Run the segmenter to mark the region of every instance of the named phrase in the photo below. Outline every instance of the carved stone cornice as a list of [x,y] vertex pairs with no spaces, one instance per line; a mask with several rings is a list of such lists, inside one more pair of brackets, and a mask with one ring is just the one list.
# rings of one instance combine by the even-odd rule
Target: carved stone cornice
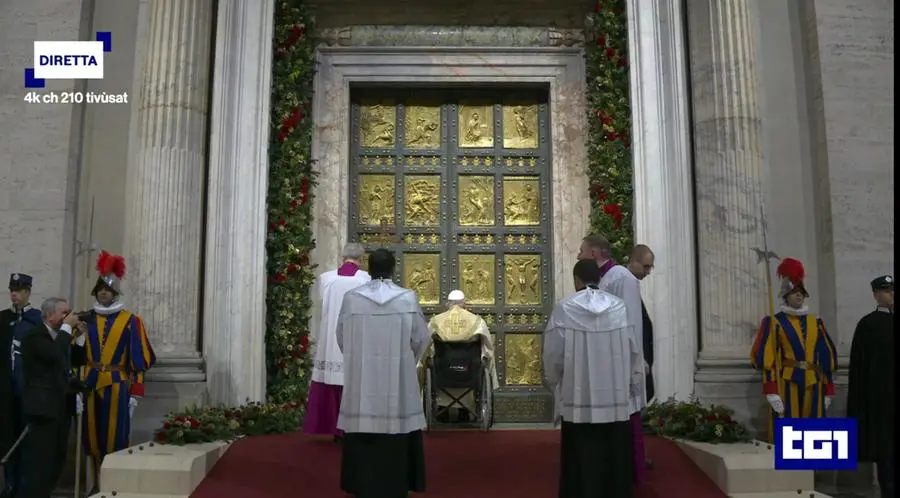
[[568,47],[583,45],[584,40],[584,30],[535,27],[513,27],[497,26],[493,27],[473,26],[421,26],[369,25],[319,29],[316,34],[319,40],[327,46],[385,47],[390,46],[425,47]]

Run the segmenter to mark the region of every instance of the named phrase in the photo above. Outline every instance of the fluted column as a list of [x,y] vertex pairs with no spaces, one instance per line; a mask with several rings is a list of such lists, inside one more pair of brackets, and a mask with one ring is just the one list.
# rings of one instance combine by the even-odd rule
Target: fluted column
[[206,293],[204,303],[204,354],[210,403],[234,404],[264,400],[266,385],[265,343],[266,293],[266,207],[272,47],[274,0],[218,0],[218,10],[210,149],[209,192],[207,209],[206,288],[217,291]]
[[164,356],[196,355],[200,312],[199,303],[201,288],[201,243],[204,231],[203,214],[211,40],[213,15],[212,0],[154,0],[148,4],[149,21],[137,117],[138,137],[136,158],[129,166],[127,178],[127,209],[124,251],[130,269],[126,280],[125,299],[134,310],[142,315],[157,353]]
[[682,2],[669,0],[629,0],[629,48],[633,134],[632,141],[634,171],[635,241],[650,246],[656,257],[656,267],[651,276],[641,282],[641,294],[654,325],[654,378],[658,399],[666,399],[672,396],[686,400],[693,392],[694,370],[697,353],[697,305],[694,239],[694,214],[686,53]]
[[751,0],[687,0],[693,113],[695,190],[699,277],[701,344],[701,358],[730,358],[746,360],[760,319],[767,311],[767,295],[764,265],[759,262],[755,248],[763,248],[763,238],[760,205],[765,176],[758,86],[755,19]]

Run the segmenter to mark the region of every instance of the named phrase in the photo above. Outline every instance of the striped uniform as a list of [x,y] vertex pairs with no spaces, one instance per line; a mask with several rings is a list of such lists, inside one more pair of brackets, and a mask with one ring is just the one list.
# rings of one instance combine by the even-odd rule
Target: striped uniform
[[[837,356],[836,349],[821,320],[810,314],[797,316],[782,312],[775,314],[773,321],[770,317],[763,318],[751,354],[753,368],[763,370],[763,383],[765,395],[778,394],[784,402],[786,418],[822,418],[826,416],[824,398],[835,394],[833,374],[837,369]],[[770,409],[769,436],[771,442],[774,411]]]
[[85,450],[93,457],[97,468],[105,455],[128,447],[130,443],[130,426],[129,403],[130,397],[142,397],[144,393],[143,380],[144,373],[155,364],[156,359],[141,318],[135,314],[124,310],[106,315],[95,314],[96,320],[88,325],[86,348],[86,367],[85,382],[89,390],[84,401],[83,428]]

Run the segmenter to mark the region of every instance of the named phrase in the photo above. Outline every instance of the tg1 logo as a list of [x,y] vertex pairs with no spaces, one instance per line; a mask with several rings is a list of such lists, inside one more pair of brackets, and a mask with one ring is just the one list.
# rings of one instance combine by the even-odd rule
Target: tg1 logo
[[857,469],[858,430],[855,418],[776,418],[774,428],[775,470],[853,470]]

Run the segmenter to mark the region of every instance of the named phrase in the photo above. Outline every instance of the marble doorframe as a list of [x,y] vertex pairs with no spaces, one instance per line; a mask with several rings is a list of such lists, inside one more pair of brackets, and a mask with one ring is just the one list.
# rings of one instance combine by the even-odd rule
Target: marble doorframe
[[[322,271],[338,265],[341,248],[348,240],[350,121],[350,86],[355,83],[378,84],[447,84],[474,83],[547,84],[549,88],[552,165],[551,176],[553,240],[552,253],[553,288],[555,297],[566,296],[572,289],[569,279],[557,276],[568,275],[575,260],[581,240],[589,228],[590,203],[585,169],[587,124],[584,110],[584,61],[581,49],[542,47],[517,48],[463,47],[433,48],[395,47],[319,47],[313,107],[314,132],[311,157],[316,161],[317,182],[313,210],[313,234],[317,244],[311,260]],[[314,309],[312,327],[317,326],[318,310]]]
[[[315,125],[312,149],[318,175],[313,211],[313,232],[317,246],[311,261],[322,271],[338,264],[340,249],[348,237],[350,122],[350,84],[355,83],[546,83],[550,89],[552,164],[552,198],[554,297],[559,298],[571,292],[568,276],[582,238],[589,229],[590,202],[585,169],[587,162],[587,118],[585,110],[585,71],[582,48],[545,47],[503,48],[324,47],[319,48],[313,114]],[[684,25],[680,3],[655,0],[630,0],[629,30],[635,198],[635,241],[649,245],[657,255],[656,272],[643,283],[642,293],[654,323],[656,359],[654,367],[658,397],[676,396],[682,400],[693,394],[698,331],[693,184]],[[318,326],[319,306],[314,305],[312,327]]]

